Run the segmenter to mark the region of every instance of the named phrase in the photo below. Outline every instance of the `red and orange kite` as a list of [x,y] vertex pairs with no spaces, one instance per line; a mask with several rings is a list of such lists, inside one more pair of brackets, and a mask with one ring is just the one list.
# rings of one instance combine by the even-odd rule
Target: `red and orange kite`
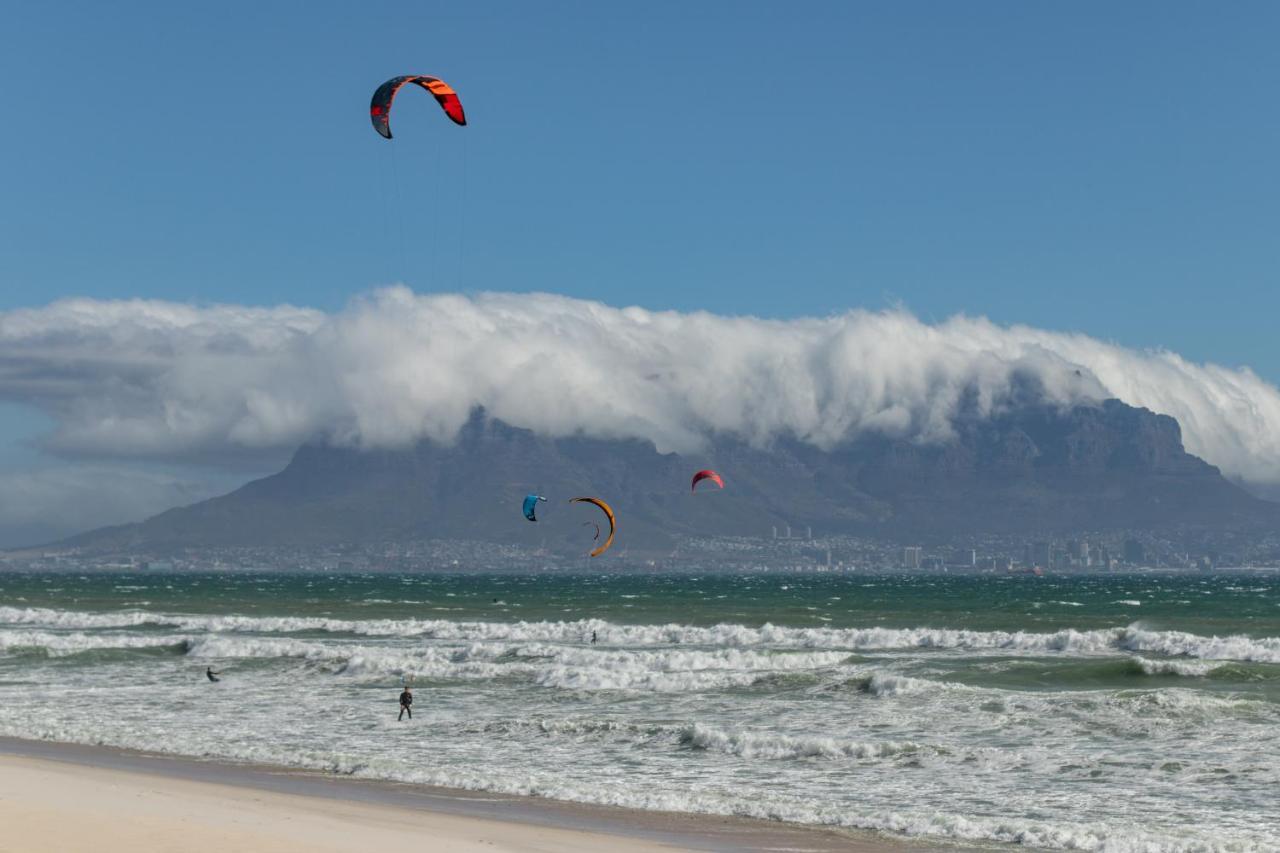
[[697,484],[703,480],[709,480],[717,485],[720,489],[724,489],[723,477],[713,470],[707,469],[696,472],[693,476],[691,484],[691,491],[696,490]]
[[454,124],[466,126],[466,119],[459,97],[453,89],[443,81],[435,77],[415,75],[394,77],[382,84],[374,93],[370,108],[371,120],[374,128],[379,134],[388,139],[393,138],[389,126],[389,116],[393,99],[400,88],[407,83],[415,84],[431,93]]

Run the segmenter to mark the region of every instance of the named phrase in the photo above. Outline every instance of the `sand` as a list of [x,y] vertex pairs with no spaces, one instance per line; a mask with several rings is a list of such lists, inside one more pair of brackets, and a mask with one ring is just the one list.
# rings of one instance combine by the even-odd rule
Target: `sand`
[[740,818],[646,812],[443,789],[362,781],[262,767],[178,759],[145,753],[0,738],[0,853],[123,853],[245,851],[272,853],[398,850],[502,853],[522,851],[746,851],[785,850],[812,853],[914,853],[926,849],[872,836],[846,834]]
[[17,853],[61,851],[206,853],[240,851],[284,853],[393,850],[532,853],[536,851],[616,851],[639,853],[682,849],[653,841],[567,829],[543,827],[371,804],[271,792],[18,757],[0,756],[0,851]]

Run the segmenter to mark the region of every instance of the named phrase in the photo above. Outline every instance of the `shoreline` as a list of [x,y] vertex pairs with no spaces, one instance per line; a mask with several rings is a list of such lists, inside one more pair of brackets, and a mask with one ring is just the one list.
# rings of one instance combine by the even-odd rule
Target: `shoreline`
[[[215,814],[220,808],[237,817],[243,808],[270,799],[273,810],[254,826],[265,834],[306,826],[309,818],[331,824],[324,838],[339,850],[369,849],[369,831],[392,832],[382,826],[400,826],[429,838],[431,833],[450,835],[447,849],[455,849],[473,835],[490,850],[592,849],[603,841],[611,848],[634,850],[763,851],[784,849],[814,853],[907,853],[972,849],[947,843],[945,847],[854,830],[805,826],[744,817],[653,811],[340,776],[285,767],[235,763],[89,745],[0,737],[0,778],[9,789],[34,776],[48,781],[72,766],[93,769],[74,778],[77,785],[112,792],[135,787],[135,800],[144,799],[146,785],[162,779],[170,783],[164,792],[180,791],[192,805],[192,815]],[[65,800],[48,803],[49,814],[58,819],[44,830],[77,823],[77,815],[89,807],[80,796],[69,806]],[[173,818],[175,824],[193,830],[191,815]],[[5,847],[16,851],[42,849],[40,840],[28,846]],[[350,847],[340,844],[343,828],[352,834]],[[329,802],[329,811],[315,815],[317,803]],[[29,785],[21,787],[22,796],[38,797]],[[7,798],[0,792],[0,814],[4,813]],[[123,827],[130,818],[121,814],[115,818]],[[49,841],[37,826],[35,839]],[[25,814],[33,813],[32,803],[25,803]]]

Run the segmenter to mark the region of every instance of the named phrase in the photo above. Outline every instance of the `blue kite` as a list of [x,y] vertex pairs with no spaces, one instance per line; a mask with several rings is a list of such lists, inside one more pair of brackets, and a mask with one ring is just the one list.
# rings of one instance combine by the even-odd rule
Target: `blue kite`
[[524,498],[523,505],[523,513],[525,518],[533,523],[537,521],[535,511],[537,502],[540,501],[546,502],[547,498],[531,493]]

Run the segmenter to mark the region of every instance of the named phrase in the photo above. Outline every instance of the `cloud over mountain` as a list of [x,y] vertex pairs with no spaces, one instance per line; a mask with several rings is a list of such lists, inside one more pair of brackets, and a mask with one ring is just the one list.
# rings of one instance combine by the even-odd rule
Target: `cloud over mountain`
[[868,430],[929,442],[946,440],[957,412],[988,414],[1014,404],[1029,387],[1051,402],[1071,404],[1114,397],[1179,419],[1187,449],[1247,482],[1280,483],[1280,391],[1248,370],[1193,363],[1171,352],[1133,350],[1091,338],[959,316],[931,326],[904,311],[853,311],[832,317],[778,320],[622,308],[546,294],[415,295],[401,286],[375,291],[333,314],[292,307],[195,306],[155,301],[62,300],[41,308],[0,312],[0,400],[32,405],[56,423],[43,445],[57,453],[97,457],[186,459],[209,454],[292,447],[317,435],[360,447],[396,447],[423,437],[450,441],[477,405],[506,422],[552,436],[632,437],[653,440],[661,450],[693,451],[712,433],[729,433],[760,444],[786,434],[825,448]]

